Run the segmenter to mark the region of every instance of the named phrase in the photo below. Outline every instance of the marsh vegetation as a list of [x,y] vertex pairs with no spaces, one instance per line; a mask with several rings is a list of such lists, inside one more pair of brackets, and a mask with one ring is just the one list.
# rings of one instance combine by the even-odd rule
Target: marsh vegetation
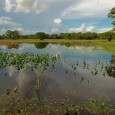
[[76,43],[68,42],[64,43],[62,42],[54,43],[50,43],[47,42],[43,43],[28,44],[26,43],[20,44],[8,44],[0,46],[0,92],[1,90],[0,97],[0,111],[3,115],[10,114],[14,114],[12,115],[19,114],[23,115],[28,114],[28,115],[37,114],[44,114],[49,115],[54,114],[67,115],[76,114],[74,115],[93,114],[107,114],[114,115],[115,113],[114,87],[115,87],[114,81],[115,81],[115,53],[112,47],[114,45],[114,41],[110,46],[109,51],[106,44],[110,43],[109,42],[101,44],[97,43],[99,42],[89,44],[88,42],[80,42]]

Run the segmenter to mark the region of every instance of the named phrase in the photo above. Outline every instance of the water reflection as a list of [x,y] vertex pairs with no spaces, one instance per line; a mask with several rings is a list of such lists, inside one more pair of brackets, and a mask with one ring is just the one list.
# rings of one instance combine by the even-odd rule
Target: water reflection
[[37,49],[42,49],[46,48],[49,43],[36,43],[35,46]]
[[110,57],[112,57],[111,62],[112,65],[115,66],[115,54],[111,54],[113,55]]
[[111,58],[112,56],[110,63],[110,65],[105,68],[107,72],[107,74],[111,77],[115,78],[115,57],[113,53],[112,55]]
[[[107,74],[103,75],[103,72],[106,67],[110,67],[110,70],[115,70],[115,58],[110,52],[106,52],[97,48],[93,47],[75,46],[71,46],[67,47],[64,45],[43,43],[42,45],[40,44],[20,44],[18,49],[8,49],[8,47],[2,46],[1,49],[2,52],[15,52],[20,53],[31,52],[36,53],[40,52],[41,53],[60,54],[62,59],[59,62],[55,63],[55,68],[51,68],[52,64],[52,62],[47,71],[46,69],[42,74],[42,81],[40,93],[36,91],[36,82],[41,74],[41,70],[39,69],[38,69],[34,71],[24,69],[19,71],[17,71],[15,67],[12,66],[2,70],[0,70],[0,86],[3,91],[7,89],[12,88],[16,86],[18,86],[19,89],[22,95],[30,98],[35,96],[39,96],[44,97],[52,96],[58,99],[59,98],[63,98],[66,96],[70,97],[73,101],[77,102],[91,97],[91,98],[95,97],[98,98],[102,97],[106,97],[111,99],[111,101],[115,103],[114,97],[115,97],[114,91],[115,85],[115,73],[111,73],[111,71],[107,71]],[[98,70],[98,74],[94,75],[92,75],[91,71]],[[4,73],[7,72],[7,75]]]
[[21,46],[18,44],[8,44],[7,47],[9,49],[13,49],[11,48],[17,49]]

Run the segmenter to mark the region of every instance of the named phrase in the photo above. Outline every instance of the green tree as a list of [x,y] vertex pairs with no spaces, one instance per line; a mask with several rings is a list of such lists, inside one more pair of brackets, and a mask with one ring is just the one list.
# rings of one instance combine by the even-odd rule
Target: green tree
[[0,39],[3,39],[2,35],[0,35]]
[[84,39],[88,40],[92,40],[97,38],[98,37],[97,33],[87,32],[82,34],[84,35]]
[[52,34],[50,37],[50,39],[60,39],[60,35],[56,34]]
[[115,34],[113,33],[109,31],[109,32],[100,33],[100,35],[99,33],[100,39],[111,41],[112,40],[112,36]]
[[46,34],[43,32],[38,32],[35,34],[35,38],[38,39],[42,40],[46,38]]
[[18,39],[20,36],[20,32],[18,30],[10,31],[12,30],[7,30],[5,34],[6,38],[11,39]]
[[[115,18],[115,7],[114,7],[109,11],[108,16],[110,18]],[[112,23],[115,27],[115,21],[114,21]]]

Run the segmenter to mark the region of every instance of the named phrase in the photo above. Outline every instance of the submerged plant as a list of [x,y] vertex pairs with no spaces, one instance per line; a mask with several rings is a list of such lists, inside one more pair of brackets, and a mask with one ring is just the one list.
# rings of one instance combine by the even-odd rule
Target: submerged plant
[[4,53],[0,52],[0,68],[2,68],[13,65],[14,67],[15,65],[18,70],[25,68],[31,68],[32,70],[37,68],[38,65],[43,68],[46,69],[46,67],[50,64],[47,64],[51,61],[55,61],[59,59],[61,57],[57,55],[55,56],[56,55],[42,54],[24,53],[22,54],[10,53]]

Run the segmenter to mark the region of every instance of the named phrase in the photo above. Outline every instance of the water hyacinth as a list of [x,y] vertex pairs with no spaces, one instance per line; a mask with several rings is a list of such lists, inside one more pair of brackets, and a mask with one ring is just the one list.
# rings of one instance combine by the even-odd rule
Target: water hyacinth
[[54,57],[56,61],[58,59],[60,58],[60,55],[56,55],[42,54],[25,53],[21,54],[11,53],[4,53],[0,52],[0,68],[2,68],[13,65],[16,66],[17,69],[19,70],[25,68],[37,68],[37,65],[40,65],[44,68],[50,64],[47,64],[51,61],[54,61]]

